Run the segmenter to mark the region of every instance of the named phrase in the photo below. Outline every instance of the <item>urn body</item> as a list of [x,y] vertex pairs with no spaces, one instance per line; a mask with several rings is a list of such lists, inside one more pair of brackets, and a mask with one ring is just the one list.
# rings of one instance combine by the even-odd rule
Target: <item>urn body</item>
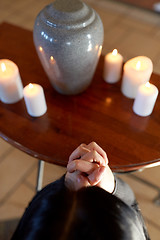
[[61,94],[72,95],[80,93],[84,91],[89,86],[91,82],[100,56],[103,42],[103,25],[101,19],[95,11],[84,3],[78,0],[57,0],[46,6],[38,15],[35,22],[33,33],[34,43],[39,57],[43,67],[53,87]]

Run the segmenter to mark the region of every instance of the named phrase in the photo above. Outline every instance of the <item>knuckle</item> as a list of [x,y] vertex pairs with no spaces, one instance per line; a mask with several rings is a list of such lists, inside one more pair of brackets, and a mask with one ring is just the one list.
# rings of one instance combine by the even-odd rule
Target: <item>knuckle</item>
[[79,148],[81,151],[84,147],[85,145],[83,142],[82,144],[80,144]]
[[92,151],[92,155],[95,159],[97,157],[97,153],[96,150],[94,150]]
[[97,143],[94,141],[92,141],[91,144],[94,148],[95,147],[97,146]]
[[77,169],[79,167],[80,163],[79,159],[78,161],[77,159],[75,162],[75,168]]

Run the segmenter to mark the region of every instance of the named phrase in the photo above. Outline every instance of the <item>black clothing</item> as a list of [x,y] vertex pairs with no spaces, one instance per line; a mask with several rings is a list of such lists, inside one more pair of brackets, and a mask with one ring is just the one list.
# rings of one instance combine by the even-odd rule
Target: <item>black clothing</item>
[[[11,240],[15,240],[19,239],[19,233],[25,231],[25,227],[30,220],[30,223],[33,216],[35,217],[35,213],[40,210],[42,205],[46,204],[45,199],[50,196],[54,198],[55,195],[63,190],[67,190],[67,189],[64,183],[65,179],[65,175],[61,177],[61,178],[54,182],[48,185],[35,195],[35,196],[30,203],[25,212]],[[138,218],[143,232],[145,236],[144,240],[145,239],[149,240],[149,239],[144,222],[137,203],[136,200],[135,196],[129,185],[120,179],[115,176],[115,182],[116,182],[114,191],[112,194],[116,196],[116,197],[120,199],[131,208],[134,210]],[[42,214],[46,214],[43,211]]]

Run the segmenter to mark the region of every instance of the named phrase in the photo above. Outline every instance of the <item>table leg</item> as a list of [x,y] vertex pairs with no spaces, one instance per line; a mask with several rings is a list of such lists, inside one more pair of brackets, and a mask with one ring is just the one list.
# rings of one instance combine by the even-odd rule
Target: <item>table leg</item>
[[36,190],[37,192],[41,190],[42,188],[43,179],[44,167],[44,161],[43,160],[39,160],[38,162],[38,166],[37,181]]
[[160,207],[160,190],[159,193],[155,199],[153,200],[154,204]]

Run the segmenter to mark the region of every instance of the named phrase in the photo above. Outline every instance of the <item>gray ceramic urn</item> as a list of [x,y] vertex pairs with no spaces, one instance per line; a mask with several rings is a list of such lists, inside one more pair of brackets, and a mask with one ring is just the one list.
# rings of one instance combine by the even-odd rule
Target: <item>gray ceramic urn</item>
[[80,0],[55,0],[54,2],[44,8],[39,14],[36,19],[33,34],[34,42],[38,55],[46,73],[53,87],[60,93],[68,95],[74,95],[83,92],[90,84],[98,62],[101,52],[103,41],[103,25],[99,16],[95,11]]

